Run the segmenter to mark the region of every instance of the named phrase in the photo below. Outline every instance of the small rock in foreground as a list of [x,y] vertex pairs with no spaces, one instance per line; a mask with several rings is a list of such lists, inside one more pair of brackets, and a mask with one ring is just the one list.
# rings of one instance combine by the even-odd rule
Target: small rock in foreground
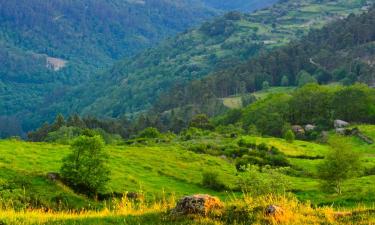
[[198,195],[186,196],[184,197],[179,200],[175,209],[171,212],[175,215],[184,215],[193,214],[206,215],[210,213],[214,212],[223,208],[223,205],[221,201],[216,197],[215,197],[208,195],[196,194]]

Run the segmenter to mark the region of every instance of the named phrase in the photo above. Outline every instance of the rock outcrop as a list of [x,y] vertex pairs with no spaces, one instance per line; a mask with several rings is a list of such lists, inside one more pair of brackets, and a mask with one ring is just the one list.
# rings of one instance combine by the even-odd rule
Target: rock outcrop
[[335,129],[344,128],[348,127],[350,124],[348,122],[341,120],[335,120],[334,123],[334,127]]
[[193,214],[206,215],[222,209],[223,205],[221,201],[216,197],[215,197],[208,195],[196,194],[198,195],[186,196],[184,197],[179,200],[175,208],[172,212],[175,215],[186,215]]

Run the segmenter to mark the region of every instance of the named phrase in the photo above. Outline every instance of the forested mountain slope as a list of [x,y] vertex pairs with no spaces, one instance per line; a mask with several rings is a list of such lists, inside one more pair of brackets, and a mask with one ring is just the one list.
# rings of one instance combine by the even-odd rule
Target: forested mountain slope
[[204,0],[205,4],[210,7],[218,9],[227,10],[233,10],[247,12],[266,7],[278,2],[278,0],[250,0],[252,1],[246,0],[229,0],[231,1],[225,0]]
[[335,82],[340,82],[344,84],[351,84],[355,82],[361,82],[375,87],[375,7],[372,7],[368,12],[358,16],[352,15],[345,19],[330,24],[321,29],[312,31],[300,41],[295,41],[286,46],[267,53],[262,53],[257,57],[253,58],[242,64],[213,74],[201,80],[195,81],[186,86],[180,86],[162,97],[155,108],[161,112],[179,107],[190,105],[196,110],[202,110],[207,113],[215,114],[215,106],[222,97],[255,91],[270,86],[301,86],[309,82],[317,82],[324,84]]
[[[222,4],[224,0],[219,4],[212,4],[208,1],[198,0],[180,0],[176,1],[162,0],[147,0],[143,1],[123,0],[56,0],[52,1],[38,0],[0,0],[0,122],[17,124],[17,118],[25,118],[36,113],[46,116],[40,109],[46,107],[66,94],[72,86],[84,81],[98,70],[111,65],[115,60],[132,55],[139,51],[205,20],[219,14],[228,9],[233,9],[232,4]],[[241,2],[237,0],[235,7],[239,7]],[[256,9],[262,5],[253,5]],[[273,0],[263,3],[269,4]],[[25,127],[31,126],[26,123]]]
[[164,42],[155,48],[150,49],[132,58],[124,60],[116,65],[91,85],[79,100],[75,100],[74,96],[79,95],[82,89],[77,90],[67,101],[72,102],[77,106],[74,110],[87,114],[115,117],[127,113],[138,112],[147,108],[153,103],[159,94],[176,84],[183,84],[190,80],[198,79],[211,73],[243,62],[250,57],[256,55],[260,49],[269,49],[279,46],[285,45],[291,40],[301,37],[311,28],[317,28],[329,22],[346,16],[350,13],[357,13],[365,9],[370,2],[341,0],[335,1],[297,0],[290,0],[281,2],[268,9],[263,10],[250,14],[230,13],[203,24],[200,28],[190,30]]

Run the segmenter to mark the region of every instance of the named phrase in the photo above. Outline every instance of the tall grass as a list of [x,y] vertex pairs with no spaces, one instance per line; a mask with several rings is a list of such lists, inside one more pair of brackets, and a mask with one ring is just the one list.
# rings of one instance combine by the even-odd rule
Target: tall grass
[[[47,209],[29,209],[21,211],[9,210],[0,210],[0,223],[21,225],[32,224],[141,224],[150,225],[158,224],[162,225],[181,224],[197,224],[204,225],[213,224],[217,225],[232,224],[244,225],[251,224],[341,224],[375,224],[375,208],[369,208],[361,206],[349,211],[336,212],[332,207],[314,207],[308,202],[303,203],[299,201],[294,197],[289,195],[274,195],[270,195],[254,197],[246,195],[242,197],[237,197],[233,196],[231,200],[226,203],[222,213],[209,216],[196,215],[184,216],[173,216],[170,211],[176,204],[176,200],[173,196],[162,199],[156,202],[147,202],[142,199],[135,201],[125,197],[121,199],[112,201],[111,206],[99,211],[87,211],[83,209],[80,211],[71,211],[57,212]],[[268,205],[276,205],[283,210],[273,215],[266,215],[265,210]]]

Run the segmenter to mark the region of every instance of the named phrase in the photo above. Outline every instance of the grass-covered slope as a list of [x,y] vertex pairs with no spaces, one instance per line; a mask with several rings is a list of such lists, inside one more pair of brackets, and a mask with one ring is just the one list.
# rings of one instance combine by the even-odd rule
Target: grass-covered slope
[[[106,150],[110,153],[109,165],[112,172],[109,190],[115,192],[144,191],[147,202],[151,200],[151,204],[143,203],[134,205],[128,201],[110,202],[105,205],[74,193],[60,182],[53,182],[46,179],[46,173],[59,170],[61,159],[70,151],[68,146],[44,143],[31,143],[14,140],[0,140],[0,197],[3,209],[0,213],[0,222],[15,224],[113,224],[121,223],[126,224],[229,224],[225,221],[235,215],[228,212],[216,217],[209,218],[193,217],[188,219],[170,217],[170,210],[175,204],[175,198],[185,194],[202,193],[209,193],[220,197],[225,203],[227,210],[240,209],[244,206],[251,207],[259,206],[264,207],[268,204],[280,204],[285,210],[285,217],[281,217],[291,224],[305,224],[309,221],[313,224],[370,224],[375,221],[371,206],[374,200],[375,175],[363,175],[346,181],[342,195],[331,194],[322,192],[317,177],[317,165],[323,160],[319,156],[324,157],[331,149],[331,145],[300,141],[289,143],[282,139],[265,137],[243,136],[236,138],[221,137],[215,134],[186,141],[176,140],[171,143],[127,146],[107,146]],[[305,204],[296,200],[273,197],[247,198],[243,201],[240,192],[219,193],[200,186],[203,171],[216,171],[223,182],[232,188],[237,184],[237,172],[230,158],[193,153],[189,146],[200,144],[222,146],[237,143],[240,139],[259,144],[264,143],[277,148],[287,156],[292,168],[304,171],[297,174],[279,170],[282,177],[288,181],[287,191],[295,194],[302,202],[309,201]],[[333,143],[338,140],[362,155],[362,162],[365,168],[375,168],[375,147],[365,143],[355,137],[346,137],[330,132],[328,142]],[[107,208],[101,211],[71,212],[47,212],[35,209],[42,206],[57,209],[90,209]],[[357,125],[359,129],[369,137],[375,138],[375,125]],[[263,224],[268,219],[259,214],[254,221]],[[15,212],[11,208],[20,209],[34,207],[34,211]],[[343,217],[337,217],[334,211],[352,212]],[[241,211],[241,217],[245,218],[246,213],[257,215],[255,211]],[[332,207],[311,207],[310,202],[314,205],[327,204]],[[356,207],[362,202],[368,206]],[[244,221],[237,224],[248,224]]]
[[303,35],[311,28],[318,28],[329,22],[346,16],[351,13],[361,12],[367,4],[365,1],[356,0],[352,1],[344,0],[333,1],[297,0],[290,0],[281,2],[267,9],[250,14],[231,13],[203,24],[200,28],[190,30],[164,42],[158,46],[148,50],[132,58],[126,59],[120,62],[90,86],[84,97],[74,104],[78,111],[89,114],[112,116],[118,116],[124,113],[136,112],[149,107],[160,93],[171,88],[171,86],[200,78],[220,69],[226,69],[241,62],[258,53],[260,49],[268,49],[283,45]]
[[[220,178],[229,186],[235,186],[235,167],[224,160],[211,156],[205,156],[186,151],[174,144],[151,147],[142,146],[138,147],[127,147],[107,146],[106,150],[110,153],[111,180],[108,186],[108,192],[124,193],[129,192],[144,192],[154,197],[161,197],[163,193],[180,195],[196,193],[216,193],[201,186],[202,172],[206,170],[218,171]],[[61,184],[48,181],[46,177],[48,172],[59,172],[61,161],[69,152],[69,146],[53,144],[21,142],[13,140],[7,141],[2,140],[0,144],[0,198],[4,199],[4,205],[10,199],[20,197],[19,202],[26,201],[30,198],[35,203],[45,204],[52,207],[60,197],[66,198],[66,204],[72,207],[77,208],[88,200],[72,192]],[[13,192],[20,194],[25,191],[25,196],[13,196]]]
[[[308,200],[315,204],[333,204],[343,206],[352,206],[359,203],[370,204],[373,200],[374,190],[375,146],[366,144],[356,137],[346,137],[331,133],[329,140],[339,140],[348,147],[361,154],[361,159],[365,173],[346,182],[344,186],[342,195],[329,194],[321,191],[317,174],[317,167],[331,149],[331,145],[301,141],[287,142],[283,139],[247,136],[242,136],[235,139],[216,135],[205,136],[187,141],[175,140],[170,143],[128,146],[105,146],[110,155],[109,164],[111,172],[111,179],[108,185],[107,193],[143,192],[148,201],[172,195],[179,196],[200,193],[207,193],[219,196],[226,201],[232,198],[232,193],[240,196],[240,189],[238,185],[239,173],[235,167],[236,159],[231,158],[226,149],[233,148],[241,139],[251,143],[262,144],[275,147],[286,155],[290,166],[276,171],[288,182],[287,191],[294,193],[302,200]],[[61,165],[61,161],[69,152],[69,146],[44,143],[32,143],[14,140],[1,140],[0,145],[0,197],[2,206],[11,207],[18,209],[27,207],[72,208],[94,208],[103,207],[101,203],[90,200],[86,197],[75,193],[60,182],[49,181],[46,176],[48,172],[58,172]],[[218,192],[202,186],[202,173],[216,171],[221,181],[227,186],[228,192]],[[360,125],[360,130],[367,135],[375,139],[374,125]],[[204,150],[197,150],[199,146],[207,146],[199,148]]]

